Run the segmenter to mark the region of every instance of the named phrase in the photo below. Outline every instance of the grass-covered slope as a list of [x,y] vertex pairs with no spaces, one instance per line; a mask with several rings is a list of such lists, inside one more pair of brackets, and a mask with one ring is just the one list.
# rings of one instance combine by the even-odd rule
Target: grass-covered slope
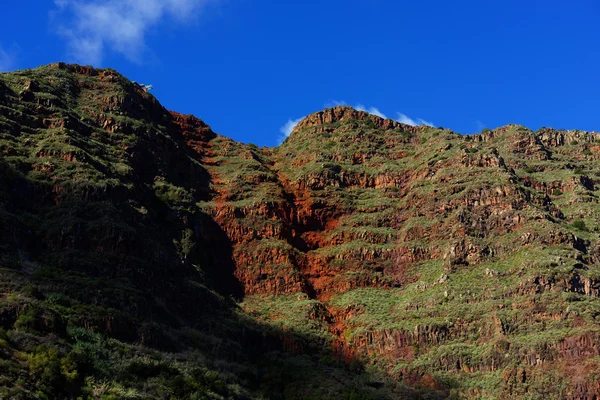
[[[485,398],[592,398],[598,394],[600,276],[598,245],[599,217],[597,182],[600,176],[598,134],[542,129],[536,133],[515,124],[469,137],[446,130],[425,127],[413,128],[343,107],[310,115],[274,153],[275,169],[298,206],[297,232],[304,244],[298,267],[319,307],[326,309],[326,324],[347,357],[358,359],[409,385],[421,385],[460,397]],[[272,298],[257,296],[245,299],[244,306],[283,326],[305,327],[301,322],[281,317],[283,308],[294,308],[293,297]]]
[[205,210],[213,197],[216,177],[209,174],[206,165],[211,152],[209,144],[223,149],[227,142],[199,120],[166,111],[155,99],[114,71],[59,64],[0,76],[0,399],[136,399],[389,398],[402,389],[372,387],[367,384],[375,379],[358,368],[336,361],[329,346],[310,347],[315,340],[310,334],[292,334],[249,317],[235,303],[244,295],[234,273],[233,248],[226,234]]
[[114,71],[60,64],[0,76],[0,398],[162,399],[215,398],[251,399],[552,398],[589,399],[600,396],[599,377],[600,253],[598,192],[600,136],[592,133],[546,129],[535,132],[514,124],[468,137],[435,127],[412,127],[340,106],[305,117],[281,146],[271,149],[242,144],[216,134],[199,119],[165,110],[156,99]]

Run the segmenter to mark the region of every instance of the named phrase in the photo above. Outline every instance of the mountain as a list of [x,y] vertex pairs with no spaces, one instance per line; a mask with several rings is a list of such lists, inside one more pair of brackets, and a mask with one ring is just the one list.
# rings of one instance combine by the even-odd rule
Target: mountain
[[409,126],[346,107],[330,108],[305,117],[283,144],[273,149],[239,143],[218,134],[197,117],[168,111],[150,94],[115,71],[60,63],[0,76],[0,397],[10,399],[397,399],[409,398],[592,399],[600,397],[600,208],[598,204],[600,134],[544,128],[534,132],[522,126],[510,125],[474,135],[461,135],[442,128]]

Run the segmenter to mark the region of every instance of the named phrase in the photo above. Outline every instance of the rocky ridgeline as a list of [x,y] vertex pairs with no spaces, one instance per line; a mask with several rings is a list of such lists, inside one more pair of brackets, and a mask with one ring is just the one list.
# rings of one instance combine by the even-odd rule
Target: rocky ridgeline
[[[579,231],[570,226],[576,218],[591,218],[589,228],[595,225],[596,212],[575,211],[563,201],[573,193],[585,191],[595,205],[595,181],[589,169],[595,158],[593,151],[582,158],[579,153],[596,141],[591,134],[546,129],[535,133],[514,125],[468,137],[426,127],[409,127],[342,106],[312,114],[299,123],[286,143],[276,149],[261,149],[264,164],[278,179],[252,184],[273,186],[268,190],[277,200],[251,205],[253,225],[263,227],[276,217],[279,228],[229,236],[240,250],[236,252],[236,274],[244,286],[246,295],[302,293],[325,304],[329,317],[321,319],[340,340],[332,342],[343,359],[367,354],[386,361],[399,379],[443,389],[432,370],[461,376],[482,373],[491,376],[502,370],[506,377],[497,386],[501,397],[518,397],[544,380],[544,369],[561,369],[561,346],[582,334],[576,331],[569,337],[573,316],[555,314],[548,314],[544,304],[505,324],[505,330],[487,317],[498,307],[519,310],[519,303],[545,302],[541,294],[573,293],[596,298],[597,279],[583,271],[593,269],[591,242],[585,244],[580,236],[589,236],[589,230]],[[421,297],[410,292],[442,292],[442,302],[458,303],[484,310],[467,318],[445,316],[444,308],[426,300],[418,308],[424,319],[415,318],[412,327],[393,329],[379,327],[379,318],[364,327],[360,321],[369,318],[370,310],[338,308],[338,299],[363,289],[401,291],[391,296]],[[597,395],[593,371],[581,382],[571,383],[568,373],[560,378],[565,395],[575,398]],[[558,320],[565,328],[560,337],[533,345],[520,343],[522,336],[534,339],[548,328],[540,327]],[[218,207],[234,208],[227,213],[248,222],[248,213],[236,210],[235,203],[222,202]],[[427,282],[419,265],[439,265],[437,276]],[[554,251],[565,255],[559,265],[541,260]],[[384,317],[403,326],[403,312],[393,311]],[[516,256],[530,248],[541,253],[523,261]],[[428,308],[435,309],[435,317],[447,320],[441,325],[424,322],[432,317]],[[478,389],[461,391],[463,395],[477,397],[487,392]],[[507,342],[495,351],[483,343],[503,340]],[[581,363],[596,352],[591,347],[588,354],[576,356]],[[487,281],[485,291],[475,290],[482,279]],[[454,275],[460,276],[460,287],[453,288]],[[224,231],[230,229],[231,219],[223,219]],[[380,157],[387,157],[395,164],[386,166]],[[578,147],[566,149],[572,141],[580,140]],[[550,282],[535,273],[543,269]],[[462,281],[479,270],[481,275]],[[507,269],[499,271],[493,267],[498,264]],[[511,334],[519,343],[511,344]],[[553,174],[565,176],[554,180]]]
[[316,128],[315,133],[326,132],[329,125],[347,121],[356,123],[368,121],[377,127],[384,130],[400,130],[406,132],[418,133],[421,128],[400,123],[394,120],[383,118],[363,111],[359,111],[347,106],[338,106],[317,112],[306,117],[299,122],[295,127],[292,133],[310,128]]
[[[105,305],[115,312],[99,315],[74,314],[73,320],[84,328],[151,346],[160,344],[166,336],[139,321],[151,320],[172,327],[199,326],[217,302],[206,290],[235,298],[252,321],[284,329],[259,346],[253,333],[238,339],[259,347],[301,353],[313,347],[300,333],[315,335],[320,345],[345,363],[371,363],[395,383],[430,390],[432,395],[478,398],[557,398],[590,399],[600,396],[597,332],[600,285],[597,184],[600,176],[598,134],[545,128],[535,132],[514,124],[470,136],[428,126],[413,127],[346,107],[335,107],[306,116],[279,148],[263,148],[242,144],[217,134],[200,119],[165,110],[152,95],[142,91],[117,72],[61,63],[18,74],[0,75],[0,168],[4,185],[1,260],[24,273],[52,260],[63,270],[104,279],[124,279],[144,296],[125,302],[123,292],[112,299],[100,289],[88,302]],[[19,307],[6,307],[5,330],[19,317]]]

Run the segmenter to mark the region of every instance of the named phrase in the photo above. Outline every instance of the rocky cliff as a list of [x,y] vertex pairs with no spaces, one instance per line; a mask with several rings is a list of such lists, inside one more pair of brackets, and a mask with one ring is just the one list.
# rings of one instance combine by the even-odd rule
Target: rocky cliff
[[598,194],[600,134],[545,128],[535,132],[515,124],[468,136],[428,126],[413,127],[345,107],[327,109],[304,118],[280,147],[264,148],[239,143],[213,132],[202,120],[165,110],[155,99],[112,70],[57,64],[0,76],[0,271],[1,275],[0,342],[2,357],[0,391],[6,398],[49,398],[60,389],[60,398],[416,398],[543,398],[594,399],[600,397],[599,375],[600,255]]

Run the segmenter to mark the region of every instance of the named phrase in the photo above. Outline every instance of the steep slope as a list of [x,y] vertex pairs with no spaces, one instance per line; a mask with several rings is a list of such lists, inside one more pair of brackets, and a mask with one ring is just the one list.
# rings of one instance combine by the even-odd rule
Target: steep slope
[[114,71],[60,64],[0,76],[0,392],[0,397],[9,399],[78,398],[98,399],[247,398],[338,398],[341,392],[347,397],[389,398],[396,388],[371,388],[367,383],[376,378],[336,362],[327,347],[307,348],[313,337],[291,333],[257,322],[241,312],[234,300],[243,297],[242,287],[234,275],[233,247],[220,226],[199,207],[215,197],[213,186],[219,179],[207,171],[214,148],[226,141],[197,118],[168,112],[151,96]]
[[598,248],[597,135],[583,132],[543,129],[534,133],[523,127],[511,125],[477,135],[461,136],[447,130],[424,127],[410,127],[341,106],[314,114],[302,121],[285,143],[275,150],[264,150],[248,174],[234,167],[226,185],[215,187],[228,195],[212,210],[235,246],[236,275],[245,287],[244,309],[266,320],[299,331],[328,329],[324,336],[344,359],[369,360],[407,385],[421,385],[463,397],[519,398],[523,397],[592,398],[598,395],[598,333],[596,311],[598,304]]
[[598,322],[600,299],[598,178],[599,134],[545,129],[535,132],[514,124],[469,137],[427,126],[413,127],[345,107],[322,110],[302,120],[287,140],[277,148],[256,148],[216,134],[200,119],[171,112],[115,71],[60,64],[0,76],[0,260],[1,394],[11,398],[161,398],[558,398],[589,399],[600,397]]

